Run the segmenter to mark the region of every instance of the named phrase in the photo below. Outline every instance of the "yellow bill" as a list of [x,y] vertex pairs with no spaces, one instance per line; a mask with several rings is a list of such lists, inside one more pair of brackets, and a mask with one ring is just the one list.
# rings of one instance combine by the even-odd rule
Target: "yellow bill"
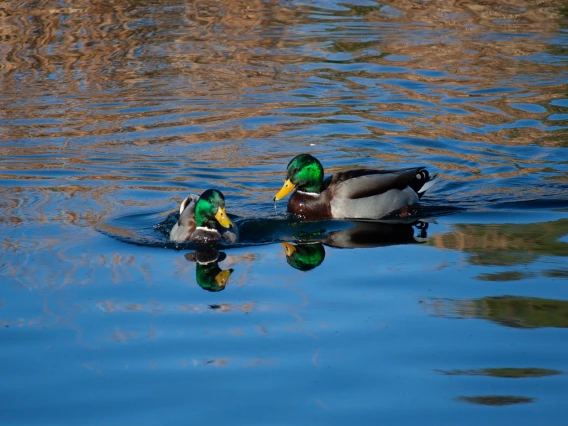
[[226,214],[226,212],[225,208],[223,208],[219,207],[215,215],[216,220],[218,221],[220,225],[226,228],[230,228],[234,226],[233,224]]
[[274,197],[274,201],[278,201],[286,196],[295,189],[296,186],[288,179],[289,180],[286,180],[283,186]]
[[291,256],[296,250],[296,247],[293,245],[288,243],[282,242],[284,243],[281,243],[284,248],[286,256],[287,257]]
[[232,273],[234,269],[229,269],[227,270],[223,270],[220,272],[215,276],[215,280],[219,286],[224,288],[226,286],[228,279]]

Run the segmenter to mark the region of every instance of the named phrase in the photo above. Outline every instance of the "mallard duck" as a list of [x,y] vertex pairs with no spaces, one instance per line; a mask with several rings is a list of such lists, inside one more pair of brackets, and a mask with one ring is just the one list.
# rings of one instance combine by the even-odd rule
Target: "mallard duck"
[[390,170],[359,169],[336,173],[324,180],[324,170],[320,162],[314,157],[308,154],[301,154],[292,159],[288,165],[286,180],[283,186],[275,196],[273,201],[278,201],[296,189],[288,203],[288,212],[306,219],[378,219],[400,209],[417,203],[426,190],[434,184],[437,175],[430,176],[429,172],[423,167],[418,167]]
[[181,204],[179,219],[170,232],[170,240],[177,243],[191,242],[206,243],[224,242],[227,243],[236,243],[239,237],[238,228],[231,222],[226,213],[224,196],[220,191],[212,189],[208,189],[200,196],[191,193]]

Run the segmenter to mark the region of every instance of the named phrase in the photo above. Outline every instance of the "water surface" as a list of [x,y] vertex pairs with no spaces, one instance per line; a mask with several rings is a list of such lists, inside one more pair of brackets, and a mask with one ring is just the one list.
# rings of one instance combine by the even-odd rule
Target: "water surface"
[[[0,4],[0,263],[1,415],[2,423],[13,425],[234,424],[438,424],[527,424],[564,424],[566,416],[568,297],[568,37],[567,10],[563,2],[333,1],[28,1],[9,0]],[[371,224],[357,235],[351,222],[294,223],[286,217],[284,201],[275,210],[271,199],[283,182],[286,163],[301,151],[318,156],[328,173],[355,167],[383,168],[424,165],[442,178],[427,194],[416,217],[428,223]],[[158,227],[188,194],[212,187],[220,189],[247,236],[242,245],[223,248],[211,264],[200,263],[193,247],[172,247]]]

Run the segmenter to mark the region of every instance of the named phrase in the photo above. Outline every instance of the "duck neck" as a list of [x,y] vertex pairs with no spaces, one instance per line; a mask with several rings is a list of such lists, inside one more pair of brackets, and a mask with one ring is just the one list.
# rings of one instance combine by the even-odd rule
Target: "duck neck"
[[312,183],[298,188],[298,191],[309,193],[314,193],[319,195],[321,192],[322,182],[316,181]]

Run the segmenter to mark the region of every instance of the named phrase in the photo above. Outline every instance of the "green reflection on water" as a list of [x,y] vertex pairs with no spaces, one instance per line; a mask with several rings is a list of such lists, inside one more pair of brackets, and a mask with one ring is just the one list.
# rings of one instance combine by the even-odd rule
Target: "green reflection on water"
[[555,278],[568,278],[568,269],[551,269],[553,270],[544,271],[543,274],[544,275],[548,277]]
[[533,262],[540,256],[568,256],[568,244],[558,240],[568,233],[568,219],[561,219],[556,221],[526,224],[499,224],[495,225],[477,224],[458,224],[454,226],[453,232],[434,236],[429,243],[439,248],[459,250],[472,254],[468,260],[471,264],[488,266],[492,265],[499,266],[509,266]]
[[481,274],[476,277],[478,279],[484,281],[502,282],[503,281],[516,281],[529,278],[533,276],[532,274],[516,271],[504,271],[506,272],[493,273]]
[[471,300],[448,300],[434,299],[431,304],[441,311],[441,316],[451,316],[456,315],[462,318],[476,318],[489,320],[508,327],[525,328],[552,327],[568,328],[568,301],[515,296],[501,296],[499,297],[488,297]]
[[[333,43],[331,50],[335,52],[355,52],[360,50],[371,49],[376,47],[380,47],[381,45],[377,40],[365,41],[354,41],[338,40]],[[375,57],[384,57],[386,54],[381,54]]]

